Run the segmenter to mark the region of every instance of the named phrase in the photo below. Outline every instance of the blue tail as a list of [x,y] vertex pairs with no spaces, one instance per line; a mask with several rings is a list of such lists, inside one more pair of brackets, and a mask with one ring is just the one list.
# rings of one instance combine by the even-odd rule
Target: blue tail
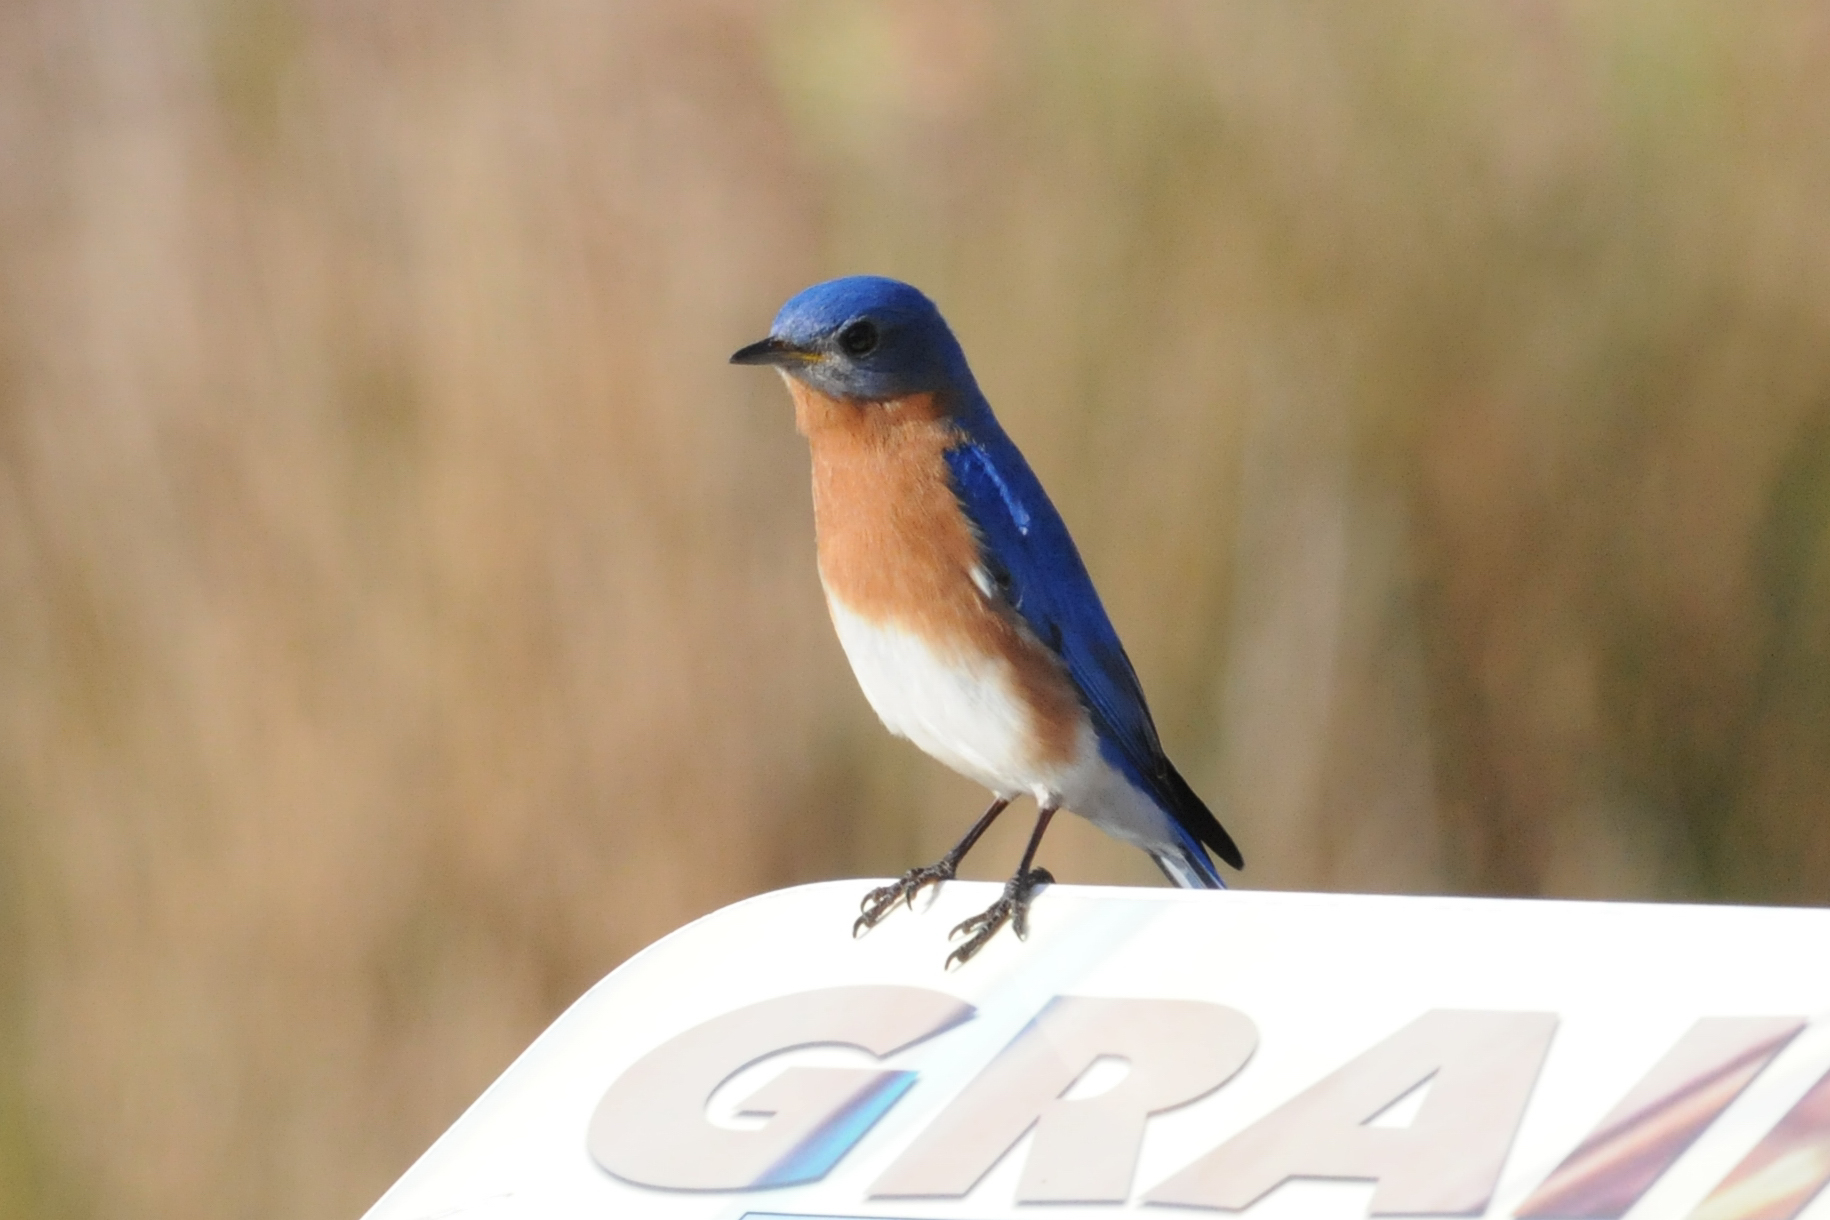
[[1151,857],[1168,879],[1178,887],[1194,889],[1226,889],[1227,887],[1204,849],[1199,844],[1191,844],[1168,850],[1150,852]]

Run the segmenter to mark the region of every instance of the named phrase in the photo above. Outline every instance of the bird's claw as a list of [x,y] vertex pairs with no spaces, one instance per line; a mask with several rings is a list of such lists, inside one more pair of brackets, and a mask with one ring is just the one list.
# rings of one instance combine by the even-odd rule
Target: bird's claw
[[1019,940],[1027,940],[1029,906],[1037,891],[1055,881],[1046,869],[1037,867],[1008,881],[1000,898],[984,911],[963,921],[950,932],[949,939],[955,939],[963,935],[969,938],[949,954],[945,964],[947,969],[962,965],[976,955],[1006,922],[1010,923]]
[[912,869],[895,882],[873,889],[860,902],[861,913],[854,923],[852,933],[854,938],[874,927],[889,915],[899,901],[903,901],[912,910],[915,899],[922,889],[952,879],[956,868],[944,861],[933,865]]

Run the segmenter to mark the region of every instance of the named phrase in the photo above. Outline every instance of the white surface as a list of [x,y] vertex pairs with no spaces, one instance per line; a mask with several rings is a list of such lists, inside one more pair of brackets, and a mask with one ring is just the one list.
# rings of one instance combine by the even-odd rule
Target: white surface
[[[1553,1011],[1561,1020],[1487,1216],[1507,1216],[1700,1016],[1797,1015],[1812,1022],[1629,1213],[1632,1220],[1687,1214],[1830,1065],[1830,911],[1051,886],[1036,899],[1028,943],[1003,932],[966,967],[945,973],[946,930],[996,897],[993,884],[951,882],[928,909],[900,910],[861,940],[849,935],[859,898],[874,883],[848,880],[771,893],[716,912],[651,946],[592,989],[544,1033],[370,1211],[370,1220],[652,1217],[656,1220],[736,1220],[747,1213],[863,1217],[1093,1217],[1138,1210],[1167,1217],[1236,1214],[1161,1209],[1138,1202],[1150,1188],[1430,1008]],[[978,1007],[977,1018],[880,1062],[920,1072],[918,1083],[821,1182],[747,1194],[674,1192],[630,1186],[600,1169],[585,1152],[586,1126],[604,1090],[635,1060],[688,1027],[759,1000],[818,988],[868,982],[944,990]],[[1241,1009],[1259,1028],[1258,1051],[1231,1082],[1196,1104],[1150,1119],[1128,1205],[1016,1206],[1012,1200],[1028,1138],[961,1200],[868,1200],[866,1188],[1053,995],[1198,999]],[[1244,1213],[1255,1220],[1365,1216],[1372,1183],[1304,1180],[1288,1182]],[[862,1052],[820,1047],[781,1055],[744,1073],[743,1088],[720,1088],[714,1110],[786,1064],[878,1065]],[[1804,1213],[1830,1218],[1830,1191]]]

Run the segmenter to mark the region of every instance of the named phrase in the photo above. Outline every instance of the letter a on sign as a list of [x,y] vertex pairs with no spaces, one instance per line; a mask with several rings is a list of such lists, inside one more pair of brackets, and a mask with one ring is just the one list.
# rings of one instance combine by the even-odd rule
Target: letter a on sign
[[[1147,1202],[1242,1211],[1289,1178],[1377,1179],[1371,1215],[1472,1216],[1486,1209],[1557,1025],[1554,1014],[1440,1010],[1429,1012],[1149,1192]],[[1383,1111],[1428,1080],[1430,1088],[1413,1123],[1403,1128],[1367,1125]]]

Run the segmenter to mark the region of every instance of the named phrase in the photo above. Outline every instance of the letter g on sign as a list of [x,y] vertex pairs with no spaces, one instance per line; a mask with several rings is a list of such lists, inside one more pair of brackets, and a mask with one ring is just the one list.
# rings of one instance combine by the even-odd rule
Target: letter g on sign
[[749,1065],[786,1050],[817,1045],[849,1045],[881,1058],[971,1018],[973,1007],[945,993],[903,986],[848,986],[805,992],[753,1004],[709,1020],[655,1048],[629,1068],[607,1089],[590,1122],[586,1145],[595,1162],[615,1176],[637,1185],[680,1190],[737,1190],[789,1185],[821,1179],[913,1083],[914,1072],[866,1068],[790,1067],[741,1104],[741,1113],[768,1116],[759,1128],[739,1130],[712,1125],[706,1105],[719,1086]]

